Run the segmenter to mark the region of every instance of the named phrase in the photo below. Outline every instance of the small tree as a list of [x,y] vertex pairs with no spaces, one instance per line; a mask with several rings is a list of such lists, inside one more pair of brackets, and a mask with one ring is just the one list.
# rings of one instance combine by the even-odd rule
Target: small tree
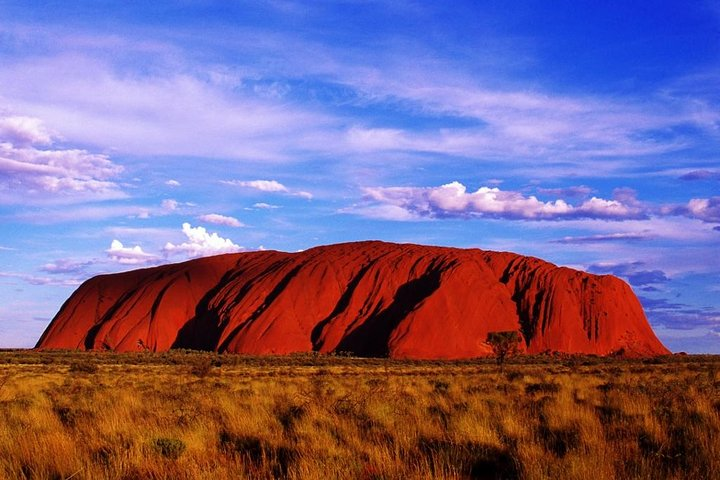
[[502,373],[506,358],[513,356],[518,353],[521,337],[518,331],[497,331],[495,332],[489,332],[487,336],[486,342],[491,345],[496,358],[497,363],[500,367]]

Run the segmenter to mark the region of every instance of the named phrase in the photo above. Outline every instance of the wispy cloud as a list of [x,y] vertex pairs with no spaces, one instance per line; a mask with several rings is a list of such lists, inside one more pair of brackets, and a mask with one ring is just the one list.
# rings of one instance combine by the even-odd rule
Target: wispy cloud
[[121,153],[139,155],[183,155],[236,158],[257,161],[293,161],[287,151],[310,131],[325,128],[335,122],[328,116],[270,98],[257,96],[238,89],[243,77],[227,82],[227,76],[213,76],[205,73],[213,67],[205,65],[196,69],[168,61],[167,69],[153,70],[151,74],[122,75],[106,58],[86,52],[34,58],[30,60],[5,61],[0,76],[0,95],[13,107],[40,117],[54,129],[62,129],[62,134],[75,142],[101,146]]
[[287,192],[289,191],[287,187],[281,183],[275,180],[253,180],[249,181],[232,180],[228,181],[221,181],[223,184],[255,189],[265,192]]
[[[584,95],[570,96],[547,91],[490,87],[467,71],[465,65],[440,61],[416,45],[418,55],[409,63],[406,51],[391,49],[380,57],[349,55],[347,51],[295,37],[288,39],[271,32],[262,32],[266,54],[283,59],[272,68],[238,67],[194,63],[175,48],[156,49],[154,61],[166,67],[148,74],[122,75],[104,56],[92,51],[89,40],[75,52],[7,63],[0,75],[0,94],[12,100],[12,105],[41,116],[73,140],[115,149],[122,153],[164,155],[192,155],[295,162],[297,152],[341,153],[349,155],[381,151],[430,152],[479,158],[562,158],[576,168],[590,157],[630,157],[665,153],[687,147],[691,141],[678,126],[693,125],[709,130],[720,117],[710,110],[698,116],[697,109],[662,96],[640,102]],[[377,106],[402,110],[410,117],[418,115],[472,119],[477,126],[443,127],[420,129],[397,126],[388,127],[348,120],[332,110],[347,99],[330,100],[329,108],[319,109],[315,102],[286,102],[286,98],[313,97],[332,86],[348,91],[356,107],[372,109]],[[281,85],[280,94],[266,95],[259,85]],[[327,78],[327,86],[306,90],[319,78]]]
[[46,285],[67,286],[76,286],[82,282],[77,279],[66,279],[50,277],[46,277],[23,273],[11,272],[0,272],[0,278],[18,279],[31,285],[37,285],[42,286]]
[[33,209],[19,212],[13,215],[12,218],[20,221],[37,224],[58,224],[67,222],[90,221],[106,221],[117,218],[149,219],[153,213],[163,213],[159,207],[148,207],[137,204],[132,205],[122,204],[90,203],[61,207],[49,207],[42,210]]
[[644,296],[640,296],[639,298],[649,318],[654,325],[662,326],[669,329],[691,331],[700,329],[704,330],[709,329],[716,332],[720,330],[720,310],[713,307],[698,307],[675,301],[670,301],[664,298],[653,298]]
[[704,170],[693,170],[683,174],[679,178],[682,180],[690,181],[707,180],[720,180],[720,171],[714,170]]
[[50,263],[46,263],[41,269],[41,271],[51,274],[57,274],[62,275],[66,274],[79,275],[85,275],[87,271],[87,268],[95,263],[94,261],[78,261],[63,259]]
[[629,232],[603,234],[584,236],[566,236],[560,239],[552,240],[551,243],[570,244],[600,243],[605,242],[616,242],[646,240],[654,238],[653,235],[646,231],[633,233]]
[[575,186],[557,188],[537,188],[538,194],[556,196],[562,198],[584,198],[596,192],[596,189],[583,185]]
[[219,214],[212,213],[199,216],[198,219],[204,222],[232,227],[242,227],[245,225],[236,218],[231,216],[227,216]]
[[602,274],[611,274],[626,278],[631,285],[636,286],[643,286],[668,282],[669,278],[665,272],[656,269],[648,270],[647,266],[644,262],[636,261],[637,262],[615,263],[599,263],[588,266],[587,271],[591,273]]
[[337,75],[365,97],[377,102],[393,102],[412,106],[419,111],[475,119],[482,126],[421,131],[357,124],[347,132],[346,140],[349,146],[366,151],[374,151],[386,149],[446,153],[478,158],[515,157],[517,162],[540,158],[561,158],[575,166],[576,172],[589,176],[599,172],[576,169],[593,158],[605,159],[592,164],[602,166],[609,157],[624,157],[623,166],[633,165],[632,157],[663,154],[685,148],[695,140],[682,132],[684,126],[692,125],[708,132],[713,132],[720,115],[707,110],[700,117],[692,104],[659,95],[639,101],[609,97],[585,95],[570,96],[551,92],[490,88],[457,65],[443,64],[420,57],[411,64],[399,57],[375,68],[362,69],[348,65],[339,68]]
[[293,190],[287,187],[283,184],[275,180],[252,180],[248,181],[234,180],[222,180],[220,183],[227,185],[258,190],[263,192],[276,193],[282,193],[303,198],[309,200],[313,198],[312,193],[300,190]]

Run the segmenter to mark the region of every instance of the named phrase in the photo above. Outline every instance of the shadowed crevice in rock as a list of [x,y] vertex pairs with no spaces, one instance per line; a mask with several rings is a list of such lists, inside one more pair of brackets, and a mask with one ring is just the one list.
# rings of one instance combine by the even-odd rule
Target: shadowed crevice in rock
[[[116,301],[113,304],[102,317],[88,331],[84,341],[85,349],[90,350],[96,348],[97,336],[104,325],[115,317],[116,313],[125,306],[127,301],[129,301],[136,292],[137,288],[129,290]],[[104,339],[101,343],[105,344]]]
[[385,309],[370,317],[356,328],[345,336],[338,346],[337,350],[350,352],[359,356],[385,356],[389,355],[388,342],[390,336],[400,322],[426,298],[440,287],[440,270],[431,270],[426,275],[406,283],[398,289],[392,304]]
[[343,294],[331,314],[319,322],[313,329],[311,335],[311,341],[313,345],[313,350],[318,351],[322,348],[323,344],[320,340],[323,330],[331,321],[331,320],[339,315],[348,308],[351,299],[357,287],[368,271],[373,265],[373,263],[369,263],[361,268],[357,275],[355,275],[345,289]]
[[290,282],[298,273],[302,267],[301,265],[297,265],[284,275],[267,296],[264,301],[253,313],[250,317],[235,328],[226,338],[218,348],[218,351],[222,352],[227,351],[229,346],[235,339],[242,329],[250,325],[258,319],[262,314],[285,289]]
[[225,284],[233,274],[233,270],[225,274],[217,285],[207,292],[199,302],[193,317],[181,327],[171,348],[199,349],[200,350],[214,350],[217,346],[219,340],[222,333],[223,327],[220,323],[219,317],[216,311],[210,309],[210,303],[217,293],[222,289]]

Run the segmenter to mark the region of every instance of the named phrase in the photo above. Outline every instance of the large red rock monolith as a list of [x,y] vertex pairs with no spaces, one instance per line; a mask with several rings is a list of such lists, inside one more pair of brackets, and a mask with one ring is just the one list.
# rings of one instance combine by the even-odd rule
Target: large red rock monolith
[[186,348],[253,354],[286,354],[296,352],[350,352],[357,355],[402,358],[452,359],[491,355],[491,348],[485,341],[489,331],[519,330],[524,340],[522,350],[529,353],[556,352],[608,355],[620,352],[632,356],[649,356],[669,353],[653,332],[634,293],[626,283],[611,275],[598,276],[554,265],[535,258],[508,253],[368,241],[317,247],[297,254],[268,251],[221,255],[117,274],[97,276],[85,282],[65,303],[36,345],[42,349],[88,349],[128,351]]

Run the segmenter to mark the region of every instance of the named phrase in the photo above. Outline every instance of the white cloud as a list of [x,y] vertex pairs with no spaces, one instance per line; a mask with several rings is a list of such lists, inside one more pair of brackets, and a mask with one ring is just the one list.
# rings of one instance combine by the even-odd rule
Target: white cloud
[[35,145],[47,145],[52,143],[51,135],[41,121],[36,118],[24,116],[6,116],[0,118],[0,139],[17,146]]
[[179,181],[172,179],[170,179],[165,182],[165,185],[172,187],[177,187],[181,186],[181,183]]
[[110,248],[106,252],[110,259],[118,263],[125,265],[139,265],[152,263],[158,260],[157,256],[144,252],[141,247],[137,245],[133,247],[126,247],[118,240],[114,239],[111,243]]
[[183,223],[182,230],[186,236],[188,241],[177,245],[168,242],[162,250],[167,255],[172,255],[181,254],[190,257],[196,257],[238,252],[245,249],[234,243],[229,239],[223,238],[216,233],[209,234],[205,228],[201,227],[193,227],[188,223]]
[[253,207],[259,209],[276,209],[281,207],[274,205],[263,202],[259,202],[254,204],[253,203]]
[[720,223],[720,196],[714,197],[703,199],[691,199],[687,205],[687,216],[707,222]]
[[212,213],[199,216],[198,219],[205,222],[215,224],[221,225],[225,225],[231,227],[242,227],[245,225],[237,219],[233,217],[219,214]]
[[313,198],[313,194],[309,192],[300,190],[294,190],[290,189],[281,183],[275,180],[260,180],[244,181],[236,180],[224,181],[219,182],[228,185],[237,186],[245,188],[251,188],[265,192],[276,193],[282,193],[310,200]]
[[272,180],[259,180],[245,181],[234,180],[230,181],[221,181],[221,183],[247,188],[251,188],[266,192],[289,192],[288,188],[279,182]]
[[[496,187],[482,187],[474,192],[468,192],[466,187],[460,182],[455,181],[438,187],[425,188],[409,187],[377,187],[365,189],[366,199],[376,204],[369,211],[367,207],[354,210],[363,214],[381,212],[384,218],[411,219],[419,217],[470,216],[493,218],[536,220],[554,220],[564,218],[594,218],[620,220],[646,217],[646,213],[632,198],[624,202],[616,199],[609,200],[593,197],[576,206],[570,204],[561,199],[544,202],[533,196],[526,196],[520,192],[500,190]],[[390,206],[394,208],[378,210],[378,206]],[[407,214],[402,214],[398,209],[404,210]]]
[[313,199],[313,194],[309,192],[305,191],[299,191],[295,193],[292,195],[296,196],[310,200]]
[[421,220],[423,217],[408,210],[408,209],[396,205],[380,204],[382,205],[359,206],[355,206],[345,209],[341,209],[339,213],[350,213],[373,219],[396,221],[408,221]]
[[161,202],[161,205],[162,209],[168,212],[177,210],[179,205],[177,201],[173,199],[166,199]]
[[110,179],[119,175],[122,169],[103,154],[94,154],[78,149],[70,149],[36,148],[37,144],[52,147],[53,140],[39,119],[28,117],[6,117],[0,117],[0,201],[7,203],[22,203],[56,201],[62,199],[67,201],[86,200],[94,200],[124,197],[118,185]]
[[700,220],[707,223],[720,223],[720,195],[708,198],[693,198],[683,205],[674,204],[664,205],[658,209],[659,213],[663,215],[679,215],[694,219]]

